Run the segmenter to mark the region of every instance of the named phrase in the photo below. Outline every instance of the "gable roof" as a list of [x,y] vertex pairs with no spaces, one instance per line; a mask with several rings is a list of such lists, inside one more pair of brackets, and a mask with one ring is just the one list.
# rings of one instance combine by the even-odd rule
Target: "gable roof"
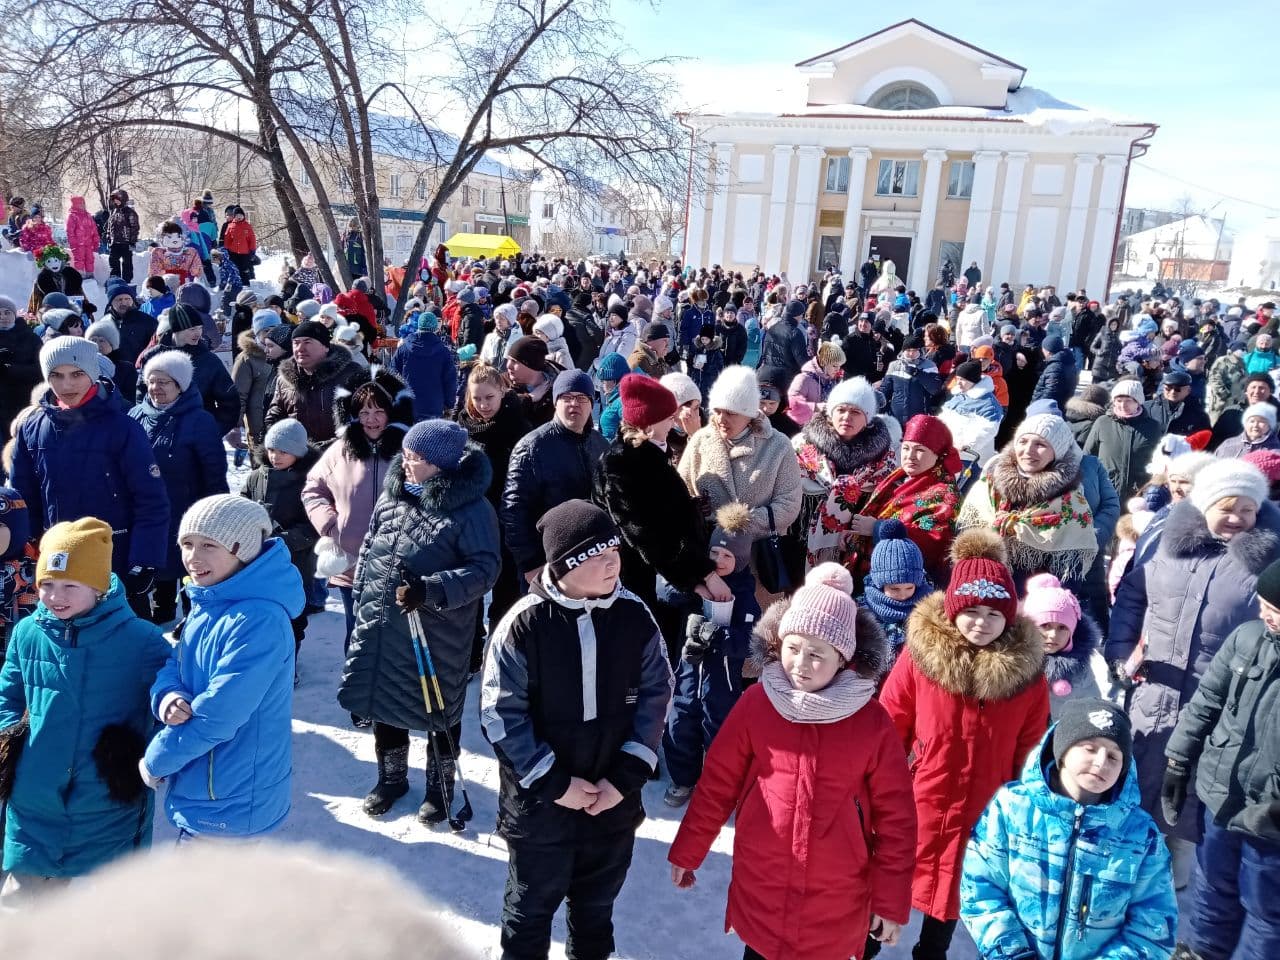
[[915,18],[909,18],[796,64],[798,68],[814,67],[826,62],[843,60],[857,52],[854,48],[874,42],[878,45],[904,33],[926,33],[962,49],[968,55],[978,54],[987,59],[996,61],[1025,75],[1026,68],[1014,62],[937,29]]

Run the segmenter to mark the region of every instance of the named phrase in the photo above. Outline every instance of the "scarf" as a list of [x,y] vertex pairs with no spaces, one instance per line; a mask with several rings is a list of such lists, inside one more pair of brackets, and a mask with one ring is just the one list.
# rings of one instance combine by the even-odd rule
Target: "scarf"
[[909,617],[920,600],[933,591],[927,584],[918,585],[913,596],[905,600],[897,600],[889,597],[867,580],[864,584],[864,593],[863,602],[870,610],[875,618],[882,626],[886,627],[903,622]]
[[959,530],[981,527],[994,530],[1004,539],[1011,567],[1016,573],[1046,569],[1063,581],[1082,579],[1093,564],[1098,548],[1091,509],[1079,485],[1046,499],[1016,507],[991,485],[989,473],[982,477],[965,499],[958,524]]
[[760,681],[770,702],[783,718],[791,722],[825,724],[838,722],[852,715],[868,703],[876,691],[876,681],[858,676],[853,670],[841,669],[828,686],[819,691],[805,692],[793,687],[780,662],[774,661],[765,665]]
[[424,489],[423,484],[410,482],[406,479],[404,482],[404,490],[416,498],[420,498]]

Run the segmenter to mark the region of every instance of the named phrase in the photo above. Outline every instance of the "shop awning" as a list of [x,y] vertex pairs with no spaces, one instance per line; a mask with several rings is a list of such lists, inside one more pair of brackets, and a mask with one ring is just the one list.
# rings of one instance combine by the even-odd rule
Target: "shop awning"
[[456,233],[445,242],[450,255],[457,257],[507,257],[519,254],[521,249],[517,242],[509,236],[499,235],[464,233]]

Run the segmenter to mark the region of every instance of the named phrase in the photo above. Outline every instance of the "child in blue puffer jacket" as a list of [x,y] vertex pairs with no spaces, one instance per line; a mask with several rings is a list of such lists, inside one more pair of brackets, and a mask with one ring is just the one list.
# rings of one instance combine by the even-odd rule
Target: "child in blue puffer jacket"
[[291,775],[291,713],[295,655],[291,619],[301,614],[305,601],[302,580],[282,539],[265,539],[274,527],[265,509],[256,502],[233,495],[215,495],[195,502],[182,517],[178,533],[183,562],[192,582],[186,589],[192,610],[176,629],[179,643],[151,689],[151,710],[166,725],[149,744],[140,768],[145,783],[154,788],[167,779],[166,814],[183,838],[199,836],[250,837],[278,828],[289,811]]
[[1040,746],[1028,759],[1020,781],[1001,787],[976,826],[966,852],[961,883],[961,916],[983,960],[1162,960],[1174,951],[1178,915],[1168,851],[1152,817],[1141,808],[1129,718],[1121,708],[1097,698],[1068,701]]
[[120,581],[111,572],[112,530],[103,520],[87,518],[52,525],[42,538],[36,572],[40,601],[33,613],[16,624],[0,677],[0,804],[7,800],[3,866],[9,873],[0,900],[8,908],[151,843],[152,800],[136,768],[154,724],[147,712],[147,688],[170,651],[159,628],[139,618],[131,609]]

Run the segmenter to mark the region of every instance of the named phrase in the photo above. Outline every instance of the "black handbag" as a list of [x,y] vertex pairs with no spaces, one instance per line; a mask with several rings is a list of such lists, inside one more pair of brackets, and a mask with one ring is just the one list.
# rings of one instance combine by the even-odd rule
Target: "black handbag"
[[796,537],[777,533],[771,506],[766,506],[769,523],[769,535],[755,542],[753,549],[757,577],[767,592],[790,594],[802,584],[805,555],[804,544]]

